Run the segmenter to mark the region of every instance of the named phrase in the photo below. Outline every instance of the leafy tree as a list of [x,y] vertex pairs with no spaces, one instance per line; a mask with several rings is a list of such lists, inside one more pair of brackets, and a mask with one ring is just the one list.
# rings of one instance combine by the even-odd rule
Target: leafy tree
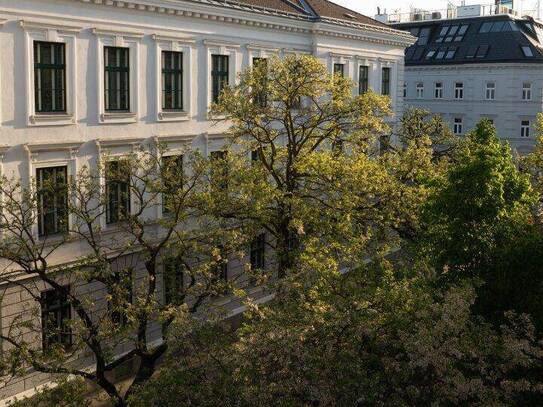
[[451,167],[442,183],[438,186],[425,207],[425,216],[428,223],[427,243],[434,263],[439,271],[452,278],[462,277],[475,273],[479,266],[490,263],[493,256],[503,243],[517,237],[531,221],[532,210],[537,198],[527,175],[520,172],[512,157],[509,146],[498,139],[495,129],[487,119],[478,124],[473,132],[469,134],[467,142],[459,155],[457,164]]
[[[19,287],[29,299],[21,313],[9,320],[1,335],[4,346],[0,359],[1,376],[26,375],[30,369],[39,372],[79,376],[95,384],[107,393],[114,405],[123,407],[135,387],[149,380],[156,369],[156,364],[168,348],[168,329],[175,318],[193,314],[202,309],[208,298],[223,292],[228,286],[220,275],[221,253],[235,251],[243,234],[225,224],[224,219],[215,219],[206,212],[214,182],[210,180],[211,164],[196,153],[185,152],[182,165],[164,157],[162,145],[147,148],[114,161],[112,157],[101,157],[102,166],[94,170],[85,167],[71,179],[52,177],[28,187],[15,180],[2,179],[0,188],[3,198],[3,210],[0,214],[0,257],[5,271],[0,277],[3,283]],[[41,205],[41,200],[53,195],[64,209],[55,212],[60,220],[57,235],[38,236],[36,225],[42,222],[39,218],[47,208]],[[47,301],[42,293],[44,289],[72,312],[74,317],[61,324],[58,312],[42,323],[41,309]],[[125,391],[115,384],[109,372],[132,358],[138,362],[133,382]],[[158,294],[162,275],[167,283],[165,300]],[[153,345],[153,329],[165,338],[159,346]],[[104,229],[105,221],[116,222]],[[101,186],[105,174],[106,188]],[[114,357],[123,349],[123,356]],[[86,369],[89,363],[94,369]]]
[[339,269],[339,258],[347,264],[350,260],[348,247],[354,247],[353,243],[368,247],[369,234],[367,230],[374,221],[386,217],[397,200],[389,199],[396,194],[388,175],[368,153],[374,150],[378,135],[387,129],[383,118],[390,113],[388,100],[370,92],[360,96],[353,96],[353,84],[349,79],[331,75],[325,66],[311,56],[289,56],[282,60],[274,58],[242,73],[238,84],[224,91],[217,105],[212,108],[212,115],[233,124],[229,131],[232,147],[228,156],[238,156],[243,163],[251,155],[254,163],[247,169],[253,182],[242,182],[237,188],[240,193],[231,195],[232,200],[221,200],[217,216],[251,222],[256,229],[266,231],[271,238],[268,243],[275,256],[276,274],[283,277],[294,271],[299,272],[300,250],[311,251],[316,262],[332,261],[331,268]]
[[[418,279],[384,270],[364,268],[344,276],[331,278],[299,296],[264,307],[252,307],[251,321],[235,334],[208,325],[180,336],[176,356],[167,363],[159,376],[131,399],[135,406],[166,406],[189,405],[212,406],[218,403],[227,406],[342,406],[357,405],[382,406],[444,405],[516,406],[537,406],[543,395],[542,370],[543,343],[537,341],[531,323],[525,318],[510,314],[505,324],[497,330],[470,313],[475,291],[469,284],[453,287],[442,295]],[[215,347],[215,337],[223,338]]]
[[445,177],[429,200],[425,208],[425,218],[428,228],[424,241],[430,260],[442,277],[450,282],[470,275],[479,278],[478,297],[475,310],[498,323],[502,322],[504,311],[513,310],[530,314],[539,329],[543,328],[543,315],[539,303],[543,290],[542,231],[534,216],[539,192],[532,187],[529,176],[520,171],[507,144],[499,141],[494,128],[488,121],[482,121],[470,135],[458,156],[456,165],[451,166]]

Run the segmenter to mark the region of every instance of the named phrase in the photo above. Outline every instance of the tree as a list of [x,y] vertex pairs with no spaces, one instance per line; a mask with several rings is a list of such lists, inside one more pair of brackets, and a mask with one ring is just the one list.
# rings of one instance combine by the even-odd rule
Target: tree
[[427,237],[429,250],[437,269],[452,278],[463,277],[471,274],[482,264],[488,264],[492,256],[504,241],[514,239],[525,226],[530,224],[532,211],[537,198],[527,175],[520,172],[513,160],[509,146],[498,139],[495,129],[488,120],[482,120],[468,137],[468,141],[459,155],[457,165],[451,167],[442,183],[438,186],[426,205],[425,214],[428,225]]
[[[165,158],[163,146],[150,146],[119,159],[103,156],[98,169],[85,167],[69,180],[61,170],[43,174],[28,187],[17,180],[2,179],[0,190],[4,199],[0,220],[0,256],[5,270],[0,277],[5,285],[18,286],[29,300],[19,315],[13,317],[1,336],[4,346],[0,361],[2,375],[25,375],[30,370],[47,373],[79,376],[97,385],[107,393],[115,406],[124,406],[133,389],[149,380],[156,369],[156,364],[168,348],[168,330],[174,319],[195,313],[204,306],[208,298],[223,292],[229,286],[221,276],[221,265],[225,260],[224,251],[235,251],[234,245],[240,244],[239,227],[229,228],[223,219],[215,219],[206,212],[215,180],[211,181],[211,164],[196,153],[186,152],[181,156]],[[125,393],[115,384],[108,373],[132,358],[138,361],[134,380]],[[164,301],[158,294],[162,275],[166,284]],[[152,342],[160,337],[164,340],[157,346]],[[123,349],[123,356],[115,357]]]
[[456,165],[451,166],[425,206],[424,213],[426,233],[422,238],[423,253],[427,253],[443,283],[468,277],[476,277],[480,280],[475,310],[497,324],[502,323],[504,312],[511,310],[531,315],[538,329],[543,328],[543,315],[539,302],[543,291],[542,230],[536,219],[536,205],[541,193],[533,188],[529,176],[519,169],[507,144],[499,141],[494,128],[489,121],[481,121],[470,135],[458,155]]
[[[238,84],[224,91],[217,105],[212,107],[212,115],[232,124],[229,134],[232,147],[228,156],[238,156],[244,163],[249,155],[254,162],[246,169],[252,181],[237,186],[242,192],[225,206],[222,199],[218,216],[254,223],[255,230],[264,230],[272,237],[268,243],[276,258],[275,274],[282,276],[302,270],[300,258],[310,253],[315,263],[328,262],[335,273],[343,266],[360,261],[360,256],[371,251],[371,243],[376,243],[377,235],[385,236],[388,231],[374,232],[384,224],[380,220],[390,218],[399,205],[394,182],[373,157],[379,136],[388,129],[383,119],[390,114],[389,100],[371,92],[353,97],[353,83],[348,79],[329,73],[326,67],[312,56],[288,56],[282,60],[272,58],[242,73]],[[235,199],[240,196],[249,198],[242,204]],[[366,250],[350,250],[357,245]],[[380,246],[375,244],[372,249],[380,251]]]
[[[529,321],[523,316],[508,315],[507,322],[497,329],[470,314],[476,291],[467,282],[451,288],[442,293],[410,272],[377,267],[366,267],[346,275],[333,278],[290,300],[253,308],[249,322],[237,334],[207,325],[179,336],[175,360],[168,361],[160,375],[131,399],[135,406],[217,405],[232,406],[345,406],[358,405],[381,406],[446,405],[516,406],[537,406],[543,395],[543,384],[540,377],[543,367],[543,343],[538,340]],[[216,346],[209,338],[223,338]]]

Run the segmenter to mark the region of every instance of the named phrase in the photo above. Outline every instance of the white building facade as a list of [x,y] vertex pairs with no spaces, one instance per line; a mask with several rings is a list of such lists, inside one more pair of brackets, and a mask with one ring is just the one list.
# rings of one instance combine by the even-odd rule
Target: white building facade
[[[297,53],[313,54],[333,71],[335,66],[342,65],[343,73],[355,82],[353,94],[371,88],[390,97],[396,118],[403,113],[404,49],[413,42],[412,36],[323,0],[271,1],[263,8],[260,1],[134,0],[0,0],[0,48],[4,51],[0,66],[0,174],[19,179],[27,186],[44,171],[64,171],[66,176],[74,175],[83,166],[95,167],[103,153],[121,157],[139,146],[158,139],[174,150],[187,145],[207,155],[222,148],[224,127],[213,125],[208,116],[208,109],[218,91],[219,75],[222,83],[234,84],[240,72],[253,63],[254,59]],[[18,286],[4,284],[1,289],[0,328],[5,332],[13,318],[35,300]],[[38,385],[51,380],[49,376],[30,372],[27,377],[12,380],[0,390],[0,399],[28,393]],[[55,261],[59,264],[68,263],[78,255],[76,245],[59,253]],[[47,236],[49,226],[44,223],[35,225],[36,236]],[[47,289],[28,280],[33,290]],[[98,296],[106,294],[98,287],[93,287]],[[108,219],[104,218],[102,227],[107,231]]]
[[476,15],[465,15],[467,7],[459,7],[453,18],[441,18],[441,13],[429,13],[410,21],[390,24],[396,28],[406,30],[419,38],[416,44],[406,50],[406,63],[404,93],[406,105],[425,109],[441,116],[449,122],[452,130],[459,135],[467,134],[483,117],[492,120],[500,137],[508,141],[519,154],[526,154],[532,150],[536,142],[535,127],[537,114],[543,111],[543,47],[542,24],[528,17],[520,18],[509,8],[492,6],[484,16],[476,14],[486,9],[482,6],[474,8]]

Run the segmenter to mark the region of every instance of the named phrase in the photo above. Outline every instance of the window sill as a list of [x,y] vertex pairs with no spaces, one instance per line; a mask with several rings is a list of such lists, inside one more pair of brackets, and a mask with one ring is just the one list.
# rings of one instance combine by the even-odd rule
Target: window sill
[[70,125],[75,124],[75,118],[73,114],[65,113],[44,113],[42,114],[36,114],[29,116],[29,125],[34,126],[47,126]]
[[167,122],[168,121],[186,121],[190,119],[187,111],[177,111],[171,110],[173,111],[160,111],[157,116],[157,121]]
[[108,112],[100,114],[99,118],[101,123],[132,123],[137,121],[137,114],[134,112],[124,112]]

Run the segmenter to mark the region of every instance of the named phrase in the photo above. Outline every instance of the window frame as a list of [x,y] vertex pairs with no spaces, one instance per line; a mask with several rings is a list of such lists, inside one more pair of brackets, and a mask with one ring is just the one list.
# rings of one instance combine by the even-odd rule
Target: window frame
[[[35,168],[36,184],[37,208],[36,208],[38,223],[38,237],[44,239],[61,234],[67,231],[69,224],[68,201],[69,197],[68,192],[69,185],[68,172],[68,165],[56,165],[52,166],[40,166]],[[44,204],[42,200],[44,192],[42,192],[42,177],[40,177],[40,173],[51,170],[55,173],[59,170],[63,171],[65,185],[60,187],[59,190],[55,189],[54,193],[59,192],[63,192],[64,195],[63,200],[65,201],[64,206],[64,215],[58,213],[59,209],[57,203],[58,198],[55,193],[54,199],[55,201],[53,205],[55,208],[54,210],[55,224],[53,232],[47,232],[45,224]],[[63,228],[62,226],[62,218],[66,224]]]
[[[99,124],[107,124],[112,123],[116,124],[129,123],[133,123],[137,121],[140,107],[140,86],[138,86],[138,79],[140,75],[139,61],[140,57],[140,44],[143,34],[138,32],[118,32],[107,30],[94,29],[94,33],[96,37],[96,47],[98,55],[97,62],[97,77],[98,81],[97,92],[97,108],[98,116],[97,120]],[[104,56],[105,54],[104,47],[113,47],[128,48],[129,60],[128,59],[129,79],[128,88],[129,100],[128,104],[129,110],[116,110],[106,111],[105,98],[105,61]]]
[[443,82],[436,82],[434,86],[434,99],[443,99]]
[[[525,101],[532,101],[532,96],[533,84],[530,82],[523,82],[522,85],[522,100]],[[530,86],[525,86],[528,85]]]
[[[132,80],[130,70],[130,48],[122,46],[108,45],[103,47],[103,54],[104,62],[103,66],[104,92],[104,110],[106,114],[126,113],[131,111],[131,94],[130,84]],[[113,73],[126,74],[126,80],[125,89],[126,94],[125,98],[126,102],[126,106],[121,106],[121,96],[119,96],[118,106],[112,107],[107,103],[111,98],[111,91],[110,87],[111,85],[108,80]],[[110,58],[105,58],[108,51],[113,49],[124,52],[126,52],[125,58],[126,62],[126,66],[106,66],[106,61]],[[123,92],[120,79],[117,92]],[[122,56],[119,54],[118,58],[122,60]]]
[[[392,68],[388,66],[384,66],[382,67],[381,68],[381,95],[386,96],[392,97],[391,90],[392,72]],[[385,76],[385,72],[387,73]]]
[[[156,77],[156,118],[157,122],[176,122],[189,120],[192,115],[193,103],[192,99],[193,89],[192,77],[193,77],[192,67],[194,55],[195,40],[188,38],[178,38],[156,35],[152,37],[155,41]],[[164,110],[162,103],[162,51],[182,52],[182,68],[183,74],[182,85],[183,89],[182,100],[182,109],[176,110]]]
[[[34,75],[35,79],[34,84],[35,111],[37,115],[45,114],[55,114],[62,113],[66,114],[67,110],[67,103],[66,86],[67,82],[66,73],[66,44],[62,42],[43,41],[33,40],[34,62]],[[51,109],[38,108],[38,105],[43,105],[43,88],[38,86],[37,81],[43,72],[44,70],[51,71],[55,79],[58,73],[62,73],[61,84],[61,108],[57,108],[53,107],[56,98],[51,95]],[[51,63],[38,62],[39,51],[40,45],[51,47],[51,55],[52,59],[55,54],[54,47],[58,46],[59,50],[62,50],[62,63],[52,61]],[[56,81],[57,80],[52,80],[52,87],[50,91],[53,95],[55,92],[55,85]]]
[[[171,295],[173,293],[178,294],[185,288],[185,280],[186,270],[184,265],[178,257],[169,256],[164,258],[162,268],[163,298],[163,305],[169,305],[176,304],[175,297]],[[170,266],[173,270],[168,270]],[[173,282],[173,285],[168,284]]]
[[[46,24],[27,20],[21,20],[24,38],[24,64],[25,76],[25,114],[26,125],[30,127],[39,126],[75,125],[77,118],[77,60],[76,56],[77,40],[77,35],[83,27],[69,26],[50,23]],[[35,41],[58,43],[64,44],[65,67],[65,111],[48,113],[36,111],[35,90],[35,66],[34,45]]]
[[[454,99],[457,100],[463,100],[464,98],[464,83],[462,82],[454,82]],[[460,86],[457,85],[462,85]]]
[[[130,182],[131,184],[130,173],[127,174],[127,181],[123,183],[115,180],[108,180],[108,167],[114,163],[119,164],[127,159],[120,157],[115,157],[114,159],[110,159],[105,162],[104,171],[104,182],[105,204],[106,205],[105,212],[105,221],[107,227],[113,227],[123,221],[120,215],[121,207],[120,203],[123,199],[122,194],[123,192],[119,189],[123,186],[120,184],[126,184],[127,191],[126,192],[127,196],[125,198],[126,202],[126,206],[123,211],[125,216],[129,216],[131,214],[132,204],[131,200],[132,196]],[[110,189],[112,186],[116,188],[117,192],[117,200],[118,202],[115,217],[112,218],[110,196]]]
[[520,138],[523,139],[529,139],[531,136],[531,121],[527,119],[522,119],[521,122],[521,127]]
[[[360,64],[358,68],[358,76],[359,74],[358,81],[358,87],[359,95],[362,95],[366,93],[370,90],[370,66],[367,64]],[[365,73],[365,75],[361,74]]]
[[424,97],[424,83],[422,82],[418,82],[416,85],[416,98],[419,99],[423,99]]
[[488,100],[495,100],[496,96],[496,82],[492,81],[488,82],[487,81],[485,88],[485,99]]
[[[161,53],[161,93],[161,110],[165,112],[174,111],[184,111],[184,77],[185,73],[183,68],[183,61],[184,57],[182,51],[162,50]],[[171,55],[173,64],[173,67],[165,67],[166,55]],[[167,106],[166,97],[167,92],[171,93],[172,102],[170,106]],[[171,90],[166,90],[166,77],[170,77]]]
[[[41,333],[42,339],[42,349],[45,351],[49,350],[53,344],[59,344],[68,350],[73,344],[73,334],[69,326],[66,332],[61,332],[64,330],[63,325],[72,320],[72,307],[67,295],[63,295],[57,290],[53,288],[40,292]],[[48,316],[53,313],[56,313],[57,324],[56,324],[60,331],[56,336],[56,340],[52,341],[50,337],[46,336]],[[62,296],[51,303],[56,303],[47,305],[47,295],[51,295]],[[63,287],[68,290],[70,290],[70,285]]]
[[463,125],[464,125],[462,117],[455,117],[453,120],[453,134],[456,135],[462,135],[463,133]]

